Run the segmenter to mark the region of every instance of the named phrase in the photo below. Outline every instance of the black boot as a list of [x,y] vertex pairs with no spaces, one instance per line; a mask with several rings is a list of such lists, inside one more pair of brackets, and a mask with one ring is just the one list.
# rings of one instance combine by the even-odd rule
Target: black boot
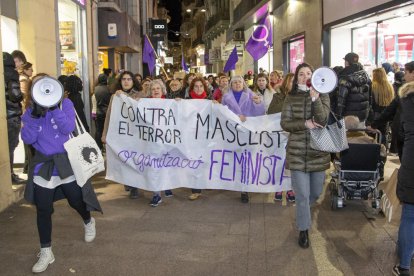
[[21,178],[17,175],[13,173],[12,172],[11,177],[12,184],[17,185],[25,184],[26,181],[25,180]]
[[299,238],[298,242],[299,246],[305,249],[309,247],[309,243],[308,230],[304,230],[306,231],[300,231]]

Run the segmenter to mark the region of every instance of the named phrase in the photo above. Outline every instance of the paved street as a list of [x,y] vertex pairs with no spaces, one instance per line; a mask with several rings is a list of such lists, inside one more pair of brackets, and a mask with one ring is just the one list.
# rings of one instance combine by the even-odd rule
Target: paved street
[[[205,190],[200,200],[192,202],[187,199],[189,189],[174,190],[175,196],[167,199],[156,209],[148,205],[152,193],[140,191],[139,199],[131,200],[121,185],[107,182],[101,175],[95,182],[95,187],[104,210],[104,214],[94,214],[97,222],[97,238],[91,245],[83,242],[83,227],[80,219],[64,200],[55,205],[53,236],[53,250],[57,260],[41,275],[391,275],[391,269],[395,262],[395,245],[398,227],[388,224],[380,214],[369,219],[368,201],[351,201],[346,208],[338,211],[330,211],[330,195],[323,196],[319,205],[313,208],[313,227],[310,232],[311,247],[305,251],[296,244],[298,234],[295,228],[294,205],[273,202],[271,194],[253,194],[250,204],[241,204],[239,192]],[[0,275],[31,275],[31,268],[36,259],[38,240],[35,222],[35,209],[22,201],[0,214]],[[386,173],[388,177],[397,165],[394,158],[388,162]]]

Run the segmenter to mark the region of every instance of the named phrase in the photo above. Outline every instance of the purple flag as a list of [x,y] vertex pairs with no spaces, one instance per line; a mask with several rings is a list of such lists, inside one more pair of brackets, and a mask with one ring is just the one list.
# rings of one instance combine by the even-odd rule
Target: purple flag
[[238,61],[237,49],[236,46],[235,46],[230,55],[224,67],[223,71],[226,72],[230,71],[231,70],[235,70],[235,66]]
[[155,52],[147,36],[145,36],[144,39],[143,59],[143,62],[148,64],[148,67],[151,75],[153,74],[155,66],[156,60]]
[[183,70],[188,73],[189,71],[189,69],[185,61],[185,59],[183,53],[182,54],[182,58],[181,65]]
[[266,15],[260,20],[253,33],[246,45],[246,49],[250,54],[255,61],[263,57],[267,53],[268,49],[272,46],[273,42],[272,33],[272,27],[270,17],[267,12]]

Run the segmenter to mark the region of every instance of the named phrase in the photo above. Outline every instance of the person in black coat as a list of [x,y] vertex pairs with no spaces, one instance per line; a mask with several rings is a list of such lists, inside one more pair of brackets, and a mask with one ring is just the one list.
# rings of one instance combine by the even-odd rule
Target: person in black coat
[[370,109],[371,85],[371,81],[367,73],[358,61],[359,57],[356,53],[348,53],[345,57],[345,67],[338,75],[339,81],[338,81],[337,104],[334,112],[340,117],[344,117],[350,115],[357,116],[361,123],[361,129],[363,125],[368,118]]
[[112,95],[107,84],[108,77],[104,74],[100,74],[98,77],[98,83],[94,91],[94,96],[96,100],[96,128],[95,139],[98,145],[101,150],[103,149],[103,144],[101,140],[102,135],[107,111],[110,101]]
[[80,93],[83,89],[83,87],[82,80],[78,77],[74,75],[70,75],[72,76],[68,76],[64,85],[64,89],[67,94],[68,98],[71,100],[78,115],[87,132],[89,132],[89,126],[87,122],[84,110],[84,102],[83,102],[81,93]]
[[166,98],[169,99],[181,98],[181,99],[185,98],[185,92],[183,88],[182,87],[181,83],[178,79],[174,79],[170,81],[168,85],[167,90]]
[[401,223],[400,223],[398,239],[398,254],[401,262],[393,268],[395,275],[409,275],[414,249],[414,163],[414,82],[414,61],[405,64],[405,79],[407,83],[399,90],[401,110],[401,121],[404,132],[404,143],[403,152],[400,169],[398,174],[397,195],[402,205]]
[[13,170],[14,156],[14,152],[19,142],[19,137],[21,126],[22,104],[21,104],[24,98],[23,93],[21,92],[18,72],[15,69],[15,63],[12,55],[6,52],[3,52],[4,75],[5,85],[6,108],[7,124],[8,137],[9,151],[9,156],[11,173],[11,177],[12,183],[19,184],[23,183],[24,180],[20,178],[15,174]]

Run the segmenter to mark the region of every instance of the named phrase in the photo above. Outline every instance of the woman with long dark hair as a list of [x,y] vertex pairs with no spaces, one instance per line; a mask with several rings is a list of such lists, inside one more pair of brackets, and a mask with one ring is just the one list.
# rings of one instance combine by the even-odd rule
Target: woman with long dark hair
[[53,202],[66,197],[70,206],[77,211],[82,218],[85,231],[84,238],[85,242],[92,242],[96,235],[95,220],[91,216],[90,211],[102,211],[90,181],[81,188],[77,183],[63,144],[69,140],[69,135],[74,131],[76,118],[73,103],[68,99],[64,98],[60,105],[47,108],[38,105],[29,97],[27,104],[29,105],[22,117],[23,125],[21,135],[22,139],[25,143],[33,146],[35,153],[31,161],[29,168],[28,180],[25,191],[25,199],[36,206],[37,218],[37,225],[40,241],[40,248],[39,259],[32,268],[33,273],[39,273],[45,271],[49,265],[55,261],[51,245]]
[[[115,94],[115,95],[120,94],[125,94],[129,97],[134,99],[145,98],[146,96],[142,90],[140,85],[132,72],[128,71],[123,71],[119,76],[112,88]],[[102,142],[106,144],[106,138],[108,130],[110,118],[112,102],[113,95],[112,97],[107,110],[106,115],[102,137]],[[129,198],[134,199],[138,198],[138,189],[134,187],[125,186],[125,190],[130,192]]]
[[82,80],[78,77],[74,75],[70,75],[72,76],[68,76],[64,84],[64,89],[67,96],[72,102],[77,113],[79,117],[87,132],[89,132],[89,126],[87,122],[84,110],[84,102],[83,102],[81,93],[80,93],[83,89],[83,85]]
[[330,166],[330,154],[326,152],[321,152],[310,147],[310,129],[324,126],[327,123],[330,110],[329,95],[321,95],[312,88],[308,88],[306,84],[311,78],[313,71],[312,66],[306,63],[302,63],[296,68],[292,90],[287,96],[284,103],[281,116],[281,127],[286,131],[290,133],[286,150],[286,168],[291,170],[291,183],[296,196],[296,224],[299,231],[300,231],[298,244],[303,248],[309,248],[309,240],[308,231],[311,227],[311,218],[310,207],[318,198],[322,191],[325,178],[325,172]]

